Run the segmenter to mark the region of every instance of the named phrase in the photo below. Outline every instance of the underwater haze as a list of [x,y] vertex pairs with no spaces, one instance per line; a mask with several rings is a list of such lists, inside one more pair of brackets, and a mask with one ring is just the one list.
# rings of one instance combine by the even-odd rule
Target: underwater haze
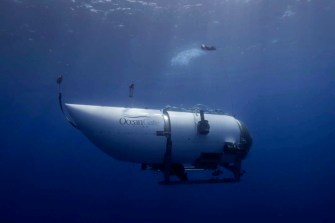
[[[0,0],[0,122],[1,126],[0,155],[0,223],[25,222],[114,222],[194,222],[335,222],[335,149],[334,145],[335,131],[335,1],[331,0],[95,0]],[[185,108],[200,104],[235,115],[247,125],[253,138],[253,146],[242,166],[246,172],[239,183],[166,186],[157,184],[163,179],[162,174],[141,170],[140,165],[116,160],[102,152],[66,122],[59,108],[57,78],[61,73],[64,77],[63,94],[65,101],[69,103],[163,109],[167,105]],[[203,51],[199,46],[204,43],[216,47],[217,51]],[[128,85],[135,83],[134,98],[128,98]]]

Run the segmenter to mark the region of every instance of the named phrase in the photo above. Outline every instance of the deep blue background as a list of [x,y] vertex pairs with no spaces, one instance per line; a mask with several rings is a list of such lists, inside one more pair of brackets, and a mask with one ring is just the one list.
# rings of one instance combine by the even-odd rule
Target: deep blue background
[[[1,127],[0,154],[0,222],[242,222],[247,221],[270,222],[335,222],[335,153],[334,149],[335,129],[335,1],[287,0],[278,1],[256,0],[196,0],[147,1],[31,0],[2,0],[0,4],[0,123]],[[189,107],[200,103],[235,114],[248,125],[254,140],[252,150],[243,165],[247,173],[238,184],[163,187],[157,184],[163,177],[159,174],[141,171],[138,165],[116,161],[96,148],[79,132],[69,126],[58,109],[56,78],[60,74],[65,75],[64,91],[67,102],[76,103],[123,106],[163,108],[166,104]],[[202,42],[215,45],[218,50],[191,60],[188,65],[171,66],[171,59],[181,51],[199,47]],[[133,82],[136,86],[134,99],[131,103],[128,98],[128,85]]]

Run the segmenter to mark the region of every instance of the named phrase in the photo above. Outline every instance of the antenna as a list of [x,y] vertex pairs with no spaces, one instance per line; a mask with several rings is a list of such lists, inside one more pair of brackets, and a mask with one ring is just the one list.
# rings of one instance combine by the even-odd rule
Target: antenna
[[129,93],[130,103],[130,107],[133,107],[133,100],[134,94],[135,84],[133,83],[132,82],[129,86]]
[[57,83],[59,87],[58,89],[59,89],[58,99],[60,108],[65,118],[74,128],[79,129],[77,125],[74,122],[65,112],[63,108],[62,93],[61,85],[63,80],[63,75],[59,75],[57,78]]
[[131,99],[134,95],[134,88],[135,86],[133,82],[129,87],[129,96]]

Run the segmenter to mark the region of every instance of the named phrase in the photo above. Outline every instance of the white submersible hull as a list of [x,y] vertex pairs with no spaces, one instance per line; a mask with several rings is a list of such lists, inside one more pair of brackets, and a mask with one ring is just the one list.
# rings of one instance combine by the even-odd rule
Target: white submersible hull
[[[252,139],[245,125],[234,117],[224,114],[206,113],[202,110],[186,111],[174,111],[170,109],[159,110],[155,109],[130,108],[71,104],[66,104],[66,112],[63,106],[61,87],[63,76],[59,74],[57,81],[59,88],[58,101],[62,112],[68,122],[74,127],[82,132],[86,137],[107,154],[119,160],[143,164],[141,169],[161,170],[164,174],[164,183],[171,184],[170,176],[175,175],[183,182],[189,182],[186,170],[213,170],[212,175],[215,179],[214,183],[221,182],[234,182],[239,181],[244,172],[241,168],[241,162],[247,155],[252,144]],[[221,166],[233,173],[234,178],[217,178],[222,173]],[[133,97],[134,84],[130,84],[129,89],[129,97]],[[213,183],[213,179],[199,182]],[[188,169],[183,165],[189,165]]]
[[130,162],[141,163],[144,169],[148,168],[156,170],[161,170],[165,175],[165,182],[169,182],[169,175],[176,175],[183,181],[187,181],[187,176],[185,172],[184,164],[190,165],[195,169],[208,169],[216,171],[221,166],[231,171],[235,175],[233,181],[238,181],[242,174],[241,169],[241,162],[246,156],[252,144],[252,139],[246,127],[243,123],[231,116],[223,114],[206,114],[202,111],[190,112],[134,108],[98,106],[73,104],[66,104],[66,106],[71,118],[71,124],[78,128],[87,138],[103,151],[116,159]]

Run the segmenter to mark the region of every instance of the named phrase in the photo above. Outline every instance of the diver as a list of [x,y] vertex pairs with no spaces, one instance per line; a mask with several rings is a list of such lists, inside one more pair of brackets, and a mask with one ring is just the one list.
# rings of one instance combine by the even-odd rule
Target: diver
[[208,46],[204,44],[201,44],[201,49],[204,50],[208,51],[212,51],[216,50],[216,47],[214,46]]

